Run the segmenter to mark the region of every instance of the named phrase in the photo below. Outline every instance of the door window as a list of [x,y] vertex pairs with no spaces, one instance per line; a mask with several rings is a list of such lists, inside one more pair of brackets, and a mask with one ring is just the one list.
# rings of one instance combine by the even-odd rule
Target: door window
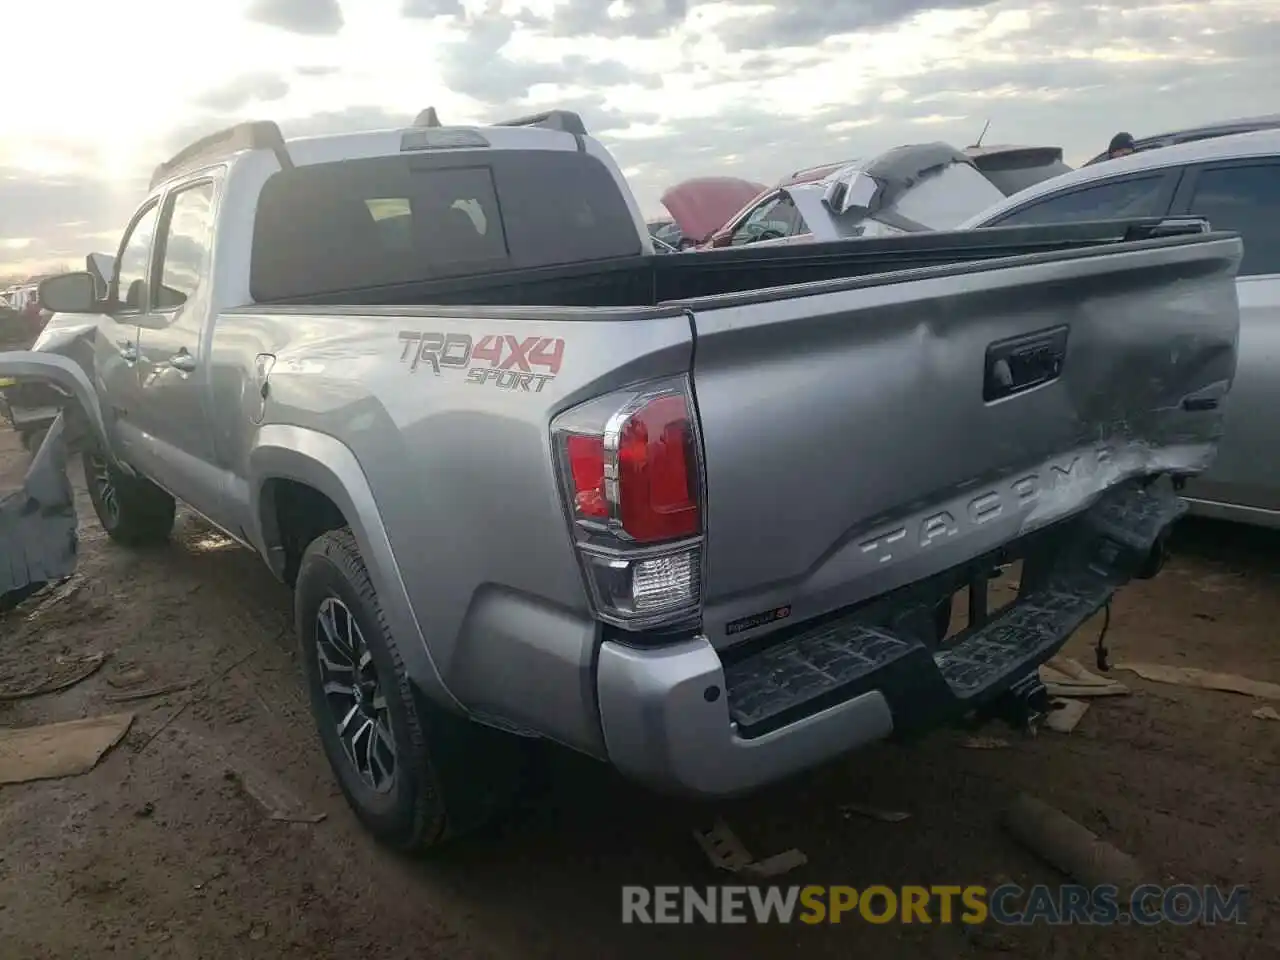
[[124,238],[117,261],[116,275],[114,281],[115,298],[119,301],[122,310],[128,312],[145,310],[148,304],[148,290],[150,278],[151,250],[157,224],[159,208],[158,202],[152,202],[148,209],[138,217]]
[[1238,276],[1280,273],[1280,163],[1272,162],[1253,166],[1235,165],[1202,171],[1196,179],[1189,213],[1205,218],[1213,228],[1241,233],[1244,244],[1244,254]]
[[1158,216],[1165,212],[1161,199],[1166,174],[1162,171],[1155,174],[1090,185],[1070,192],[1060,193],[1022,208],[988,225],[1010,226]]
[[783,194],[761,203],[733,233],[730,241],[731,245],[741,245],[762,240],[784,238],[807,232],[807,228],[794,203],[790,196]]
[[183,189],[173,194],[169,202],[169,213],[162,255],[161,281],[155,297],[155,308],[162,310],[180,307],[195,293],[205,270],[212,240],[214,187],[213,182],[203,182]]

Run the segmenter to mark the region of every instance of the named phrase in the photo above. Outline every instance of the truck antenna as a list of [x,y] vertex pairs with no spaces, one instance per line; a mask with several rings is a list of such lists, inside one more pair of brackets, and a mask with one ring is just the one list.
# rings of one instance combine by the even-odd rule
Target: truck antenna
[[989,118],[985,124],[976,143],[973,146],[974,149],[979,148],[989,128],[991,122]]

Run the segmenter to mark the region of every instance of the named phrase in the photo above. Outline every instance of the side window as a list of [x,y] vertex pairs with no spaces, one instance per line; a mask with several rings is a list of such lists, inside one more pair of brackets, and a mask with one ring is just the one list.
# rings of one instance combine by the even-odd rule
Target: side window
[[115,296],[124,311],[140,311],[146,308],[151,263],[150,254],[158,218],[159,208],[158,200],[138,218],[124,239],[117,260],[116,275],[113,282]]
[[774,213],[774,221],[779,224],[785,224],[785,230],[781,227],[776,228],[786,237],[790,237],[810,232],[792,198],[788,196],[780,204],[778,209]]
[[1212,228],[1239,232],[1244,242],[1244,257],[1238,272],[1240,276],[1280,273],[1280,163],[1273,162],[1254,166],[1234,166],[1203,170],[1196,179],[1189,212],[1208,220]]
[[780,195],[762,203],[752,211],[733,234],[730,243],[735,246],[754,242],[761,239],[774,239],[804,232],[806,228],[791,198],[785,195]]
[[760,229],[760,223],[768,217],[778,202],[779,197],[772,197],[763,201],[748,214],[734,231],[730,239],[730,245],[740,245],[751,242]]
[[1152,175],[1111,181],[1056,195],[1023,208],[994,222],[990,226],[1014,226],[1139,217],[1158,216],[1165,213],[1161,199],[1165,175],[1163,171]]
[[214,183],[205,182],[181,190],[173,194],[169,201],[169,213],[164,243],[160,285],[155,296],[156,309],[172,309],[183,305],[195,292],[205,269],[212,238]]

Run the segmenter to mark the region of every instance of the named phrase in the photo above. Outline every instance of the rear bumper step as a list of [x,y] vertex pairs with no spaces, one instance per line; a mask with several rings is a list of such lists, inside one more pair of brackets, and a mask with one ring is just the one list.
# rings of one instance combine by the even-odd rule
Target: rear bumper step
[[1133,486],[1117,490],[1064,528],[1055,542],[1054,559],[1033,584],[1024,584],[1017,599],[985,624],[958,634],[944,649],[934,652],[919,640],[858,623],[858,613],[798,635],[724,668],[730,715],[742,737],[753,738],[860,693],[877,690],[888,700],[898,732],[930,726],[950,715],[965,713],[997,696],[1049,658],[1142,567],[1161,532],[1187,509],[1174,494]]
[[655,784],[703,794],[729,794],[753,788],[889,734],[919,732],[981,708],[1021,684],[1125,583],[1143,571],[1162,533],[1187,509],[1184,502],[1164,486],[1133,483],[1113,490],[1088,511],[1029,538],[1018,597],[1011,604],[932,651],[921,639],[866,622],[863,609],[806,627],[726,664],[702,637],[674,649],[636,650],[606,642],[602,650],[599,674],[600,711],[611,760],[626,772]]

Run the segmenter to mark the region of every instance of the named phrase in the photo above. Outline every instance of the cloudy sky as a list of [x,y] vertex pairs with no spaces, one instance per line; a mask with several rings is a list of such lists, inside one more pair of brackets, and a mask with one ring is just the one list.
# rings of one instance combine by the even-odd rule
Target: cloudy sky
[[647,213],[659,213],[662,188],[687,176],[728,172],[768,182],[797,167],[863,155],[902,143],[942,139],[963,147],[991,120],[987,141],[1061,145],[1072,163],[1091,157],[1120,128],[1140,136],[1203,121],[1276,112],[1276,75],[1268,63],[1280,46],[1280,0],[1103,0],[585,0],[40,0],[5,5],[4,136],[0,140],[0,275],[82,261],[88,251],[112,251],[153,167],[190,139],[241,119],[273,118],[291,135],[404,125],[425,105],[435,105],[444,122],[482,122],[553,106],[574,108],[617,156]]

